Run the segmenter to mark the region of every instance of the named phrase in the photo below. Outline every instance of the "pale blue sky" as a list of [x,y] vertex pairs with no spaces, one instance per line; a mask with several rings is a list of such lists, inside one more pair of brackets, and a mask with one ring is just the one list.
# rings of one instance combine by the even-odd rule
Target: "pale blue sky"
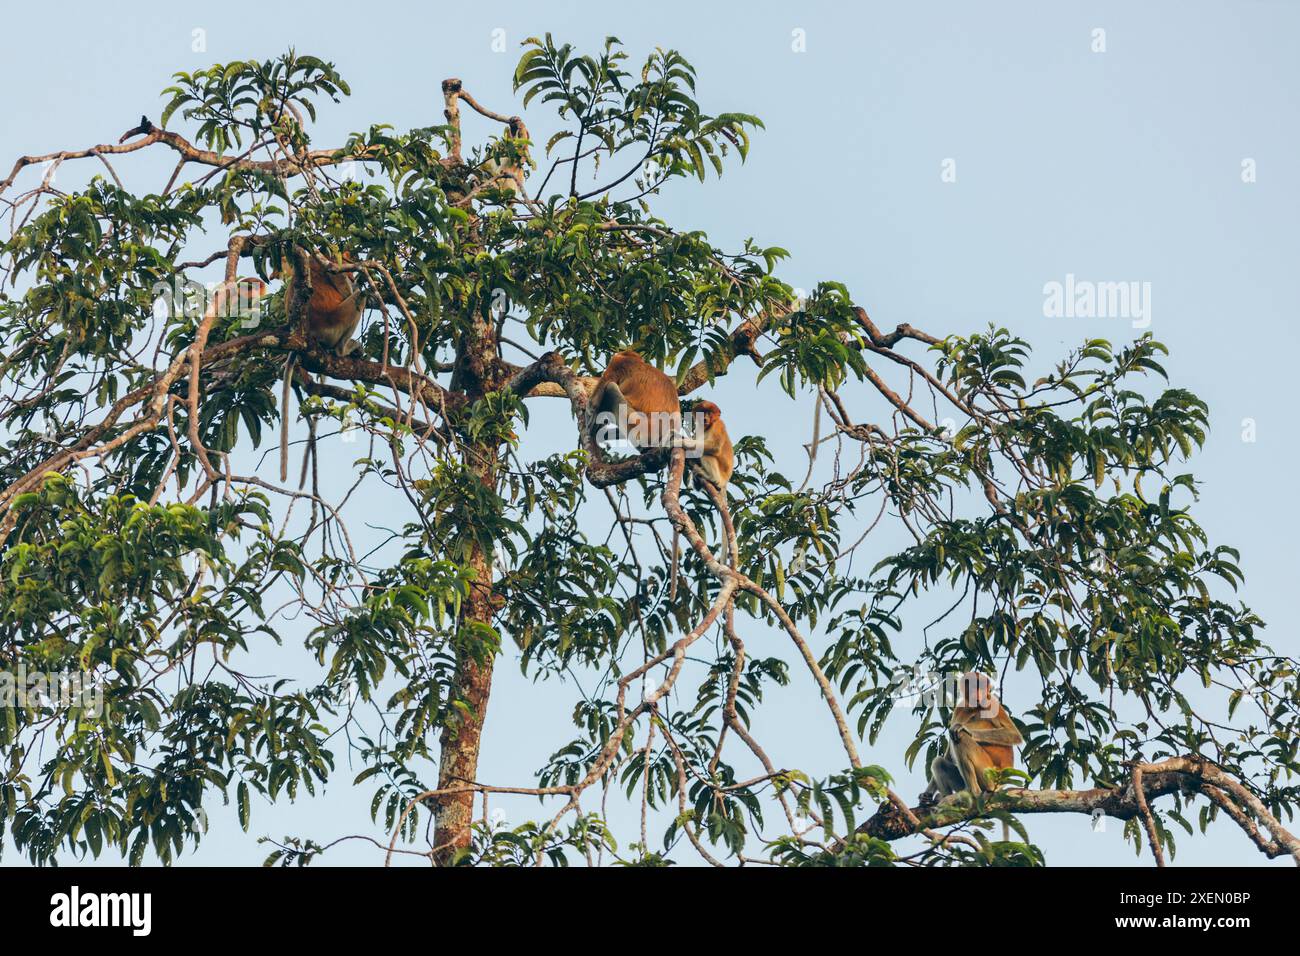
[[[1294,51],[1300,6],[1283,3],[689,3],[672,0],[617,7],[593,3],[394,4],[364,3],[281,4],[20,4],[7,10],[0,85],[6,92],[0,167],[22,154],[114,141],[144,113],[156,120],[170,74],[228,60],[273,57],[290,46],[336,62],[354,96],[323,111],[314,135],[321,146],[378,121],[405,128],[440,122],[439,80],[458,75],[481,102],[507,114],[519,110],[509,88],[520,39],[545,32],[592,51],[608,33],[622,38],[635,63],[653,46],[676,47],[697,67],[703,108],[758,113],[768,128],[756,134],[749,162],[709,185],[676,187],[659,203],[658,214],[734,248],[745,235],[792,252],[782,276],[807,289],[821,279],[840,279],[883,328],[905,321],[938,334],[976,330],[993,321],[1030,340],[1045,361],[1090,335],[1125,340],[1136,333],[1124,319],[1044,319],[1042,285],[1066,277],[1151,282],[1153,334],[1169,346],[1172,380],[1210,401],[1214,432],[1193,467],[1204,483],[1198,515],[1215,540],[1242,548],[1247,600],[1269,623],[1266,638],[1293,655],[1296,513],[1278,498],[1296,473],[1294,382],[1300,73]],[[499,664],[480,779],[522,784],[569,732],[570,689],[523,680],[509,657]],[[255,809],[251,835],[240,832],[232,808],[211,807],[212,834],[186,861],[223,864],[261,861],[256,835],[305,834],[322,841],[367,829],[369,788],[353,793],[345,765],[323,799]],[[811,684],[800,672],[757,721],[778,762],[824,771],[838,766],[833,733],[808,712],[818,705]],[[755,393],[746,378],[717,388],[732,434],[767,433],[788,474],[799,474],[811,406],[784,403],[772,387]],[[1114,821],[1097,835],[1082,816],[1028,819],[1051,863],[1134,863]],[[1177,864],[1256,864],[1264,861],[1234,825],[1220,822],[1206,840],[1181,835]],[[907,795],[924,786],[919,767],[909,775],[900,757],[912,731],[899,716],[889,736],[863,756],[894,771]],[[564,446],[572,430],[564,408],[538,409],[528,448],[543,454]],[[171,166],[171,156],[140,156],[118,164],[129,185],[157,189]],[[373,851],[356,842],[331,853],[326,862],[375,862]],[[538,140],[551,118],[535,104],[524,116]],[[492,52],[492,30],[505,30],[509,53]],[[1242,159],[1256,161],[1257,182],[1242,183]],[[944,160],[956,160],[957,182],[940,181]],[[207,52],[192,52],[194,29],[206,29]],[[791,50],[794,30],[806,31],[806,53]],[[1095,28],[1105,29],[1106,52],[1092,52]],[[863,389],[848,391],[864,410],[875,400]],[[1257,441],[1241,440],[1246,418],[1256,422]],[[522,801],[508,811],[515,822],[532,813]],[[68,184],[93,171],[65,169]]]

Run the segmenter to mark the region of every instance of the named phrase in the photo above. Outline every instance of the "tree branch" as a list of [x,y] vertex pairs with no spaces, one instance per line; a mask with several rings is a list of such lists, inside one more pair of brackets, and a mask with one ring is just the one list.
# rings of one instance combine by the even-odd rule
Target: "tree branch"
[[[1010,789],[984,795],[976,807],[969,806],[969,794],[960,794],[945,798],[933,807],[912,809],[912,813],[926,827],[940,827],[988,816],[990,810],[1000,810],[1020,815],[1043,813],[1093,813],[1098,810],[1106,815],[1123,821],[1143,816],[1143,805],[1156,798],[1182,792],[1202,793],[1222,807],[1270,859],[1290,853],[1300,866],[1300,840],[1286,830],[1253,793],[1210,761],[1196,755],[1176,756],[1154,764],[1138,764],[1132,786],[1121,788],[1098,788],[1082,791]],[[895,807],[883,806],[874,816],[858,827],[856,832],[891,842],[919,832]],[[1267,839],[1258,831],[1257,820],[1272,834]]]

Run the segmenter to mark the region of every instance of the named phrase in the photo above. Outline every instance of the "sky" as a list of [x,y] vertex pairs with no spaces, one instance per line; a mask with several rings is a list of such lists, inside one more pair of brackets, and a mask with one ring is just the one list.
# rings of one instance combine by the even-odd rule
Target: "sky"
[[[19,155],[114,141],[144,113],[156,120],[172,73],[232,60],[273,57],[291,47],[335,62],[354,95],[325,109],[312,135],[320,146],[381,121],[403,129],[441,122],[440,80],[457,75],[483,104],[507,114],[521,110],[509,84],[522,39],[547,32],[588,52],[614,34],[637,62],[656,46],[676,48],[696,66],[704,109],[758,113],[767,128],[755,134],[749,159],[718,181],[673,188],[655,210],[680,228],[704,228],[719,245],[735,249],[745,237],[791,251],[781,276],[799,288],[839,279],[883,329],[905,322],[939,335],[1001,325],[1028,340],[1045,361],[1092,336],[1124,342],[1147,329],[1168,346],[1171,378],[1210,403],[1212,433],[1192,467],[1203,485],[1196,515],[1214,541],[1241,548],[1248,602],[1269,624],[1265,638],[1282,653],[1297,654],[1292,612],[1298,515],[1276,498],[1296,469],[1294,379],[1300,78],[1293,40],[1300,32],[1300,5],[1279,2],[1007,3],[568,3],[319,3],[306,9],[290,4],[21,4],[7,10],[0,83],[7,92],[0,144],[2,171]],[[533,683],[508,655],[498,666],[479,779],[523,784],[568,732],[573,688]],[[233,807],[211,807],[211,832],[182,863],[245,864],[262,860],[259,835],[307,834],[323,842],[367,829],[370,790],[350,787],[346,765],[319,799],[256,808],[250,833],[240,831]],[[764,433],[789,474],[798,474],[812,410],[742,376],[713,390],[733,436]],[[755,730],[788,763],[834,766],[834,734],[807,714],[817,700],[810,681],[798,679],[775,695]],[[1025,821],[1052,864],[1141,865],[1115,820],[1098,834],[1082,816],[1057,814]],[[1135,282],[1143,292],[1141,314],[1126,316],[1046,315],[1045,286],[1070,282]],[[1221,820],[1206,837],[1180,834],[1176,864],[1261,864],[1265,861],[1235,826]],[[900,758],[913,730],[900,722],[863,759],[890,767],[906,795],[925,786],[920,766],[909,772]],[[563,448],[573,427],[557,403],[538,412],[524,448],[543,454]],[[129,184],[156,184],[172,165],[167,157],[138,155],[119,166]],[[374,848],[355,840],[331,852],[325,863],[376,863]],[[537,139],[551,118],[536,103],[522,113]],[[507,810],[512,823],[535,814],[528,803]]]

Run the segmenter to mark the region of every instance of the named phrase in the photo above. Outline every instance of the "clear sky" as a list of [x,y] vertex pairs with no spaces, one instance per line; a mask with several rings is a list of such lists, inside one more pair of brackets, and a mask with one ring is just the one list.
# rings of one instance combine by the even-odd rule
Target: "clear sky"
[[[1067,279],[1150,282],[1150,331],[1171,348],[1170,376],[1210,402],[1213,432],[1193,468],[1204,484],[1197,514],[1215,541],[1242,548],[1247,600],[1269,623],[1266,640],[1295,656],[1296,511],[1284,504],[1298,466],[1293,405],[1300,158],[1300,5],[1279,2],[951,3],[564,3],[318,3],[297,4],[14,4],[6,10],[0,85],[6,92],[0,149],[3,172],[17,155],[114,141],[144,113],[156,120],[171,73],[238,59],[273,57],[290,46],[335,62],[354,96],[321,112],[316,145],[339,144],[347,133],[383,121],[402,129],[441,122],[440,80],[457,75],[482,103],[507,114],[520,110],[509,85],[522,38],[547,32],[589,51],[612,33],[638,61],[654,46],[676,47],[697,67],[703,108],[757,113],[765,121],[746,165],[733,167],[722,181],[671,190],[656,211],[679,227],[702,228],[727,248],[747,237],[791,250],[782,276],[798,287],[839,279],[883,328],[905,321],[938,335],[1002,324],[1030,341],[1045,361],[1089,336],[1124,341],[1138,333],[1127,318],[1045,317],[1043,285]],[[568,733],[571,688],[538,685],[520,675],[508,654],[498,667],[480,777],[523,785]],[[186,863],[259,863],[258,835],[306,834],[322,841],[367,830],[370,789],[351,790],[345,765],[322,799],[255,809],[251,834],[241,833],[232,808],[210,807],[213,831]],[[763,433],[798,475],[811,409],[731,380],[715,390],[733,435]],[[816,705],[813,687],[796,671],[796,681],[774,697],[757,730],[789,764],[834,767],[834,735],[822,724],[808,737],[801,715]],[[1028,819],[1029,830],[1054,863],[1133,864],[1116,822],[1095,834],[1083,816]],[[1264,860],[1234,826],[1221,821],[1206,839],[1180,834],[1177,864],[1257,864]],[[863,757],[893,770],[905,795],[923,787],[920,766],[909,774],[900,757],[912,731],[899,716],[887,737]],[[539,411],[529,447],[545,454],[572,440],[566,411],[555,406]],[[129,186],[158,189],[168,157],[121,162]],[[332,852],[325,862],[375,862],[373,850],[355,842]],[[551,118],[535,104],[524,115],[537,139]],[[535,804],[518,804],[509,818],[522,821]]]

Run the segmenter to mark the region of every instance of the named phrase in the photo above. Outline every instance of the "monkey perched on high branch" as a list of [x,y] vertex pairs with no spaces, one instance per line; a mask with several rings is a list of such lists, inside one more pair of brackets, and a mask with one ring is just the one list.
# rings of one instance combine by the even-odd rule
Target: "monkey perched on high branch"
[[1015,748],[1024,742],[1009,713],[993,693],[991,680],[987,675],[972,671],[961,676],[961,697],[952,711],[945,749],[930,764],[930,783],[920,798],[922,805],[934,803],[937,799],[965,790],[976,794],[996,790],[988,771],[1012,768],[1015,763]]
[[625,350],[612,356],[589,399],[588,410],[588,430],[594,442],[612,436],[626,439],[639,449],[664,447],[681,437],[681,410],[678,392],[672,380],[660,370],[650,365],[635,351]]
[[[303,315],[303,330],[309,344],[346,357],[361,346],[352,337],[365,312],[365,295],[348,273],[328,271],[315,254],[298,251],[298,255],[307,263],[310,293]],[[281,406],[282,417],[280,459],[280,481],[286,481],[288,474],[288,435],[287,416],[289,393],[295,366],[295,356],[291,354],[286,358],[282,389]],[[292,309],[295,300],[296,270],[293,253],[284,257],[282,269],[272,277],[283,276],[285,309]],[[338,257],[340,264],[353,262],[352,254],[345,252]],[[308,457],[304,456],[304,482]]]

